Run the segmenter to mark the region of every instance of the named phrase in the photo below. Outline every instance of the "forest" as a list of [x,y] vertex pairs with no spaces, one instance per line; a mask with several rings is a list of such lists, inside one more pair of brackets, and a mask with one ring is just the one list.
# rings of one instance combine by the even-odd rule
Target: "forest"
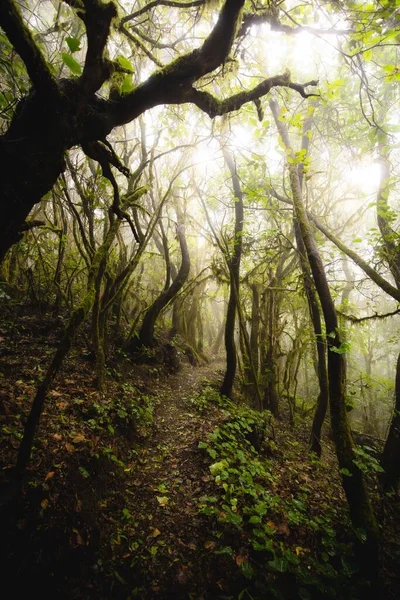
[[2,588],[9,597],[24,599],[30,595],[65,600],[242,600],[395,599],[400,597],[400,81],[400,0],[0,0],[0,500]]

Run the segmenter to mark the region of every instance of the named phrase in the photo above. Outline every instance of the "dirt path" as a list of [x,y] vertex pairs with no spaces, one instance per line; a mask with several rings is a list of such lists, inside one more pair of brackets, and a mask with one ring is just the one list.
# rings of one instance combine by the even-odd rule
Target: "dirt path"
[[[137,468],[126,490],[126,504],[129,515],[124,533],[127,537],[129,550],[124,556],[126,570],[122,578],[131,580],[133,568],[136,573],[137,593],[139,598],[189,598],[189,592],[208,585],[204,578],[205,566],[209,553],[206,549],[209,532],[205,526],[206,520],[199,514],[198,499],[207,494],[212,484],[207,465],[197,444],[214,428],[218,410],[213,414],[208,411],[206,420],[199,414],[191,400],[197,393],[218,376],[216,366],[194,367],[186,366],[180,373],[159,384],[154,434],[140,451]],[[208,565],[208,578],[213,577],[212,568]]]

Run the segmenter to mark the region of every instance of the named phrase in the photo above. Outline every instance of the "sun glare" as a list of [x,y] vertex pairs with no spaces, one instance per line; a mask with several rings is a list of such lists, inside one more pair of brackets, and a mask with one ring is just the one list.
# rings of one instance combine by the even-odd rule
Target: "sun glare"
[[369,162],[361,163],[350,168],[346,173],[345,178],[348,183],[363,193],[375,193],[379,185],[381,173],[381,167],[379,163],[371,161]]

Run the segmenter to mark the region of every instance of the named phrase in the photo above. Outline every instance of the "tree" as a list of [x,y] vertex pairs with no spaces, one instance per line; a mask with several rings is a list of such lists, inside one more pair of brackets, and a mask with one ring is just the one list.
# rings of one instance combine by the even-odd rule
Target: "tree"
[[[265,79],[254,88],[220,100],[207,91],[195,88],[196,82],[222,65],[227,59],[238,32],[244,26],[242,12],[244,0],[227,0],[221,10],[216,24],[201,46],[182,55],[153,73],[144,81],[139,82],[131,91],[117,90],[111,85],[113,76],[119,73],[130,75],[132,68],[126,58],[119,61],[107,58],[105,50],[111,31],[127,32],[126,24],[153,8],[153,2],[120,20],[115,2],[104,3],[100,0],[66,0],[74,16],[79,17],[85,26],[87,47],[83,70],[73,57],[64,59],[77,77],[59,78],[37,43],[21,12],[13,0],[3,0],[0,9],[0,23],[10,43],[18,53],[24,63],[31,85],[29,93],[18,102],[7,131],[0,137],[0,163],[2,167],[2,200],[4,209],[0,232],[0,261],[4,258],[6,252],[20,237],[31,209],[53,186],[65,167],[65,152],[74,146],[81,146],[86,155],[99,162],[106,171],[111,169],[111,165],[123,173],[128,174],[105,137],[116,127],[132,121],[151,108],[159,105],[193,103],[212,118],[238,109],[244,104],[268,93],[272,87],[281,86],[292,88],[307,98],[306,88],[316,82],[309,82],[303,85],[292,83],[289,72]],[[108,99],[98,94],[108,84]],[[14,177],[15,165],[24,177]],[[198,6],[202,3],[195,1],[188,6]]]
[[292,148],[287,129],[279,117],[279,108],[276,101],[270,101],[270,105],[279,134],[282,139],[286,152],[294,211],[321,306],[325,323],[328,352],[328,376],[331,422],[335,445],[344,488],[349,506],[351,519],[356,530],[360,528],[365,532],[365,538],[359,546],[364,573],[377,583],[378,561],[378,528],[365,483],[363,473],[357,464],[354,444],[346,413],[346,372],[345,353],[342,346],[342,340],[336,311],[329,287],[323,263],[314,238],[303,200],[296,155]]
[[180,246],[182,258],[181,266],[176,276],[172,282],[156,299],[146,312],[139,333],[139,341],[141,345],[149,347],[153,346],[155,342],[154,337],[154,331],[156,320],[161,312],[175,297],[185,283],[189,274],[190,268],[190,258],[185,235],[185,227],[182,222],[177,225],[176,231]]
[[234,338],[236,316],[239,306],[240,268],[243,240],[243,222],[244,218],[243,205],[243,196],[234,161],[227,149],[224,149],[224,158],[230,172],[234,194],[234,204],[235,216],[233,238],[233,248],[230,256],[226,259],[229,272],[230,283],[228,304],[225,325],[225,344],[227,364],[223,382],[220,389],[220,393],[229,397],[231,394],[236,371],[237,362],[236,353],[236,346]]

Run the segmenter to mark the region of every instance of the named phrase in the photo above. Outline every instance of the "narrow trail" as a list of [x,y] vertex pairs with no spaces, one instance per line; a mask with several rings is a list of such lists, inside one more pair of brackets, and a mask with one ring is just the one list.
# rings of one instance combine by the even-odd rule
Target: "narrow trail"
[[216,381],[219,375],[218,366],[188,367],[158,385],[155,432],[139,452],[138,463],[126,490],[126,505],[130,515],[124,535],[135,540],[124,557],[128,568],[136,570],[140,598],[186,598],[197,586],[208,587],[208,582],[203,581],[205,575],[214,579],[213,566],[209,564],[209,553],[206,548],[209,534],[203,516],[199,515],[198,500],[212,490],[212,481],[203,454],[198,448],[199,441],[206,439],[208,433],[212,431],[220,414],[218,410],[208,411],[206,419],[196,411],[191,399],[208,384]]

